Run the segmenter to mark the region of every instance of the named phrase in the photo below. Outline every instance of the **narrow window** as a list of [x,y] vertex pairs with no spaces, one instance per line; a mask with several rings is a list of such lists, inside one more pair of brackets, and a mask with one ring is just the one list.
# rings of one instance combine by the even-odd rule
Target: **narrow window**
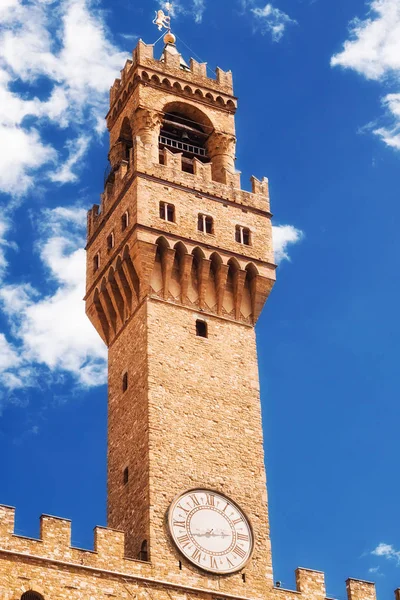
[[98,252],[94,257],[93,260],[93,271],[95,272],[99,269],[100,265],[100,256]]
[[107,240],[107,246],[108,250],[112,250],[110,249],[114,248],[115,242],[114,237],[114,233],[112,232],[108,235]]
[[141,545],[141,549],[139,555],[139,560],[146,561],[148,561],[148,545],[147,540],[144,540]]
[[123,376],[122,383],[122,390],[123,392],[127,391],[128,387],[128,374],[126,371]]
[[164,202],[160,202],[159,211],[160,218],[167,221],[172,222],[176,221],[175,220],[175,209],[174,205]]
[[213,218],[210,216],[202,214],[198,214],[198,230],[205,233],[212,234],[213,232]]
[[122,231],[125,231],[129,224],[129,214],[127,210],[122,216],[121,219],[121,227]]
[[249,228],[244,227],[239,225],[237,225],[235,229],[235,241],[244,245],[250,245],[251,243],[251,239],[250,232]]
[[196,320],[196,335],[200,337],[206,338],[208,337],[207,324],[205,321],[201,320]]
[[129,479],[129,469],[130,468],[126,467],[123,472],[123,482],[125,486],[128,483]]

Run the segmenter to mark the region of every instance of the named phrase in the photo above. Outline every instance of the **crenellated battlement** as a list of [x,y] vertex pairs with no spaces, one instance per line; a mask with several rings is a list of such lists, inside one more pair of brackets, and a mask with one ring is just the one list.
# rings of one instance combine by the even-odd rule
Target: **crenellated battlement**
[[[126,592],[133,597],[161,599],[176,597],[185,598],[190,591],[190,597],[210,599],[210,588],[204,582],[204,575],[200,577],[191,570],[182,570],[177,567],[175,571],[158,571],[151,563],[124,557],[124,533],[99,526],[94,529],[94,551],[71,547],[71,520],[45,515],[40,518],[40,539],[35,539],[19,536],[14,533],[15,508],[0,505],[0,597],[9,600],[18,600],[24,591],[32,590],[41,594],[45,600],[62,598],[66,590],[81,590],[84,594],[81,598],[110,596],[125,597]],[[273,600],[326,600],[324,573],[299,567],[296,571],[296,590],[277,588],[266,582],[252,597]],[[221,579],[221,586],[212,590],[212,598],[246,600],[249,596],[240,574]],[[350,578],[346,582],[347,600],[376,600],[375,583]],[[395,600],[399,600],[400,590],[395,590]]]
[[181,54],[164,53],[164,60],[156,60],[153,54],[154,46],[145,44],[141,39],[133,52],[133,60],[127,60],[119,78],[115,80],[110,90],[110,110],[107,116],[107,125],[109,129],[112,127],[135,87],[139,84],[147,86],[155,86],[166,91],[173,89],[175,94],[186,99],[190,99],[234,113],[237,107],[237,101],[233,94],[233,83],[231,70],[226,72],[217,67],[215,80],[207,75],[207,64],[191,59],[187,69],[181,68]]

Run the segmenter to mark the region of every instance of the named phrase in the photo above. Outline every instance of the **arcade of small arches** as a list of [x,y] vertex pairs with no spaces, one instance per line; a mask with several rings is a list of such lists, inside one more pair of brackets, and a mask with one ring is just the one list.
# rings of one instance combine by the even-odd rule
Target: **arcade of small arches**
[[236,258],[223,256],[217,252],[206,251],[197,246],[190,250],[181,241],[173,244],[163,236],[158,238],[154,244],[143,243],[143,252],[147,252],[146,258],[142,256],[141,265],[146,263],[146,271],[135,268],[128,245],[116,259],[92,294],[93,305],[95,310],[95,319],[100,323],[104,341],[109,344],[133,313],[140,302],[147,295],[154,296],[198,310],[246,323],[253,324],[258,316],[258,304],[257,295],[262,286],[261,280],[265,281],[252,262],[240,263]]
[[230,98],[226,99],[222,95],[214,93],[210,91],[204,92],[199,88],[186,84],[181,83],[168,77],[160,78],[157,74],[150,75],[147,71],[143,70],[136,73],[132,80],[125,86],[125,90],[120,94],[117,102],[116,102],[111,114],[111,120],[113,123],[125,105],[127,100],[130,96],[135,88],[139,83],[143,83],[147,85],[153,85],[167,90],[171,90],[176,94],[188,98],[192,98],[199,101],[218,106],[231,112],[235,112],[237,107],[235,101]]

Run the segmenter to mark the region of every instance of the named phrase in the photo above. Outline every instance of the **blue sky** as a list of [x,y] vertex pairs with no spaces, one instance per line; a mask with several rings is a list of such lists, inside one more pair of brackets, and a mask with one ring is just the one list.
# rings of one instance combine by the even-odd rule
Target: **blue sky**
[[[299,565],[326,571],[328,595],[345,599],[344,579],[349,576],[376,580],[380,596],[390,596],[400,582],[400,544],[398,454],[400,320],[399,248],[400,84],[400,0],[274,0],[271,4],[261,0],[181,0],[175,3],[174,30],[179,37],[178,47],[186,58],[197,55],[212,68],[232,69],[239,106],[237,117],[237,163],[245,188],[251,174],[270,179],[278,281],[257,326],[275,578],[286,587],[294,586],[294,569]],[[17,532],[37,536],[41,512],[72,518],[74,545],[91,547],[93,526],[105,523],[106,351],[84,314],[85,240],[86,210],[100,198],[107,153],[107,137],[104,124],[109,88],[140,36],[149,44],[160,36],[152,21],[158,3],[151,0],[2,0],[0,7],[0,456],[0,502],[17,506]]]

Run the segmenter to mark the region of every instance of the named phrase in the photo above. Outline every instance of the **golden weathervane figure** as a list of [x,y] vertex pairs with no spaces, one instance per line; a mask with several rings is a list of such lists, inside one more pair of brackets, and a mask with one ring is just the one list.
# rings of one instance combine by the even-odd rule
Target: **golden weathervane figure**
[[175,44],[176,40],[175,36],[171,32],[171,17],[172,5],[169,1],[164,4],[167,13],[166,15],[162,9],[156,11],[155,19],[153,20],[153,24],[157,25],[157,26],[160,31],[164,28],[168,30],[164,38],[164,44]]

